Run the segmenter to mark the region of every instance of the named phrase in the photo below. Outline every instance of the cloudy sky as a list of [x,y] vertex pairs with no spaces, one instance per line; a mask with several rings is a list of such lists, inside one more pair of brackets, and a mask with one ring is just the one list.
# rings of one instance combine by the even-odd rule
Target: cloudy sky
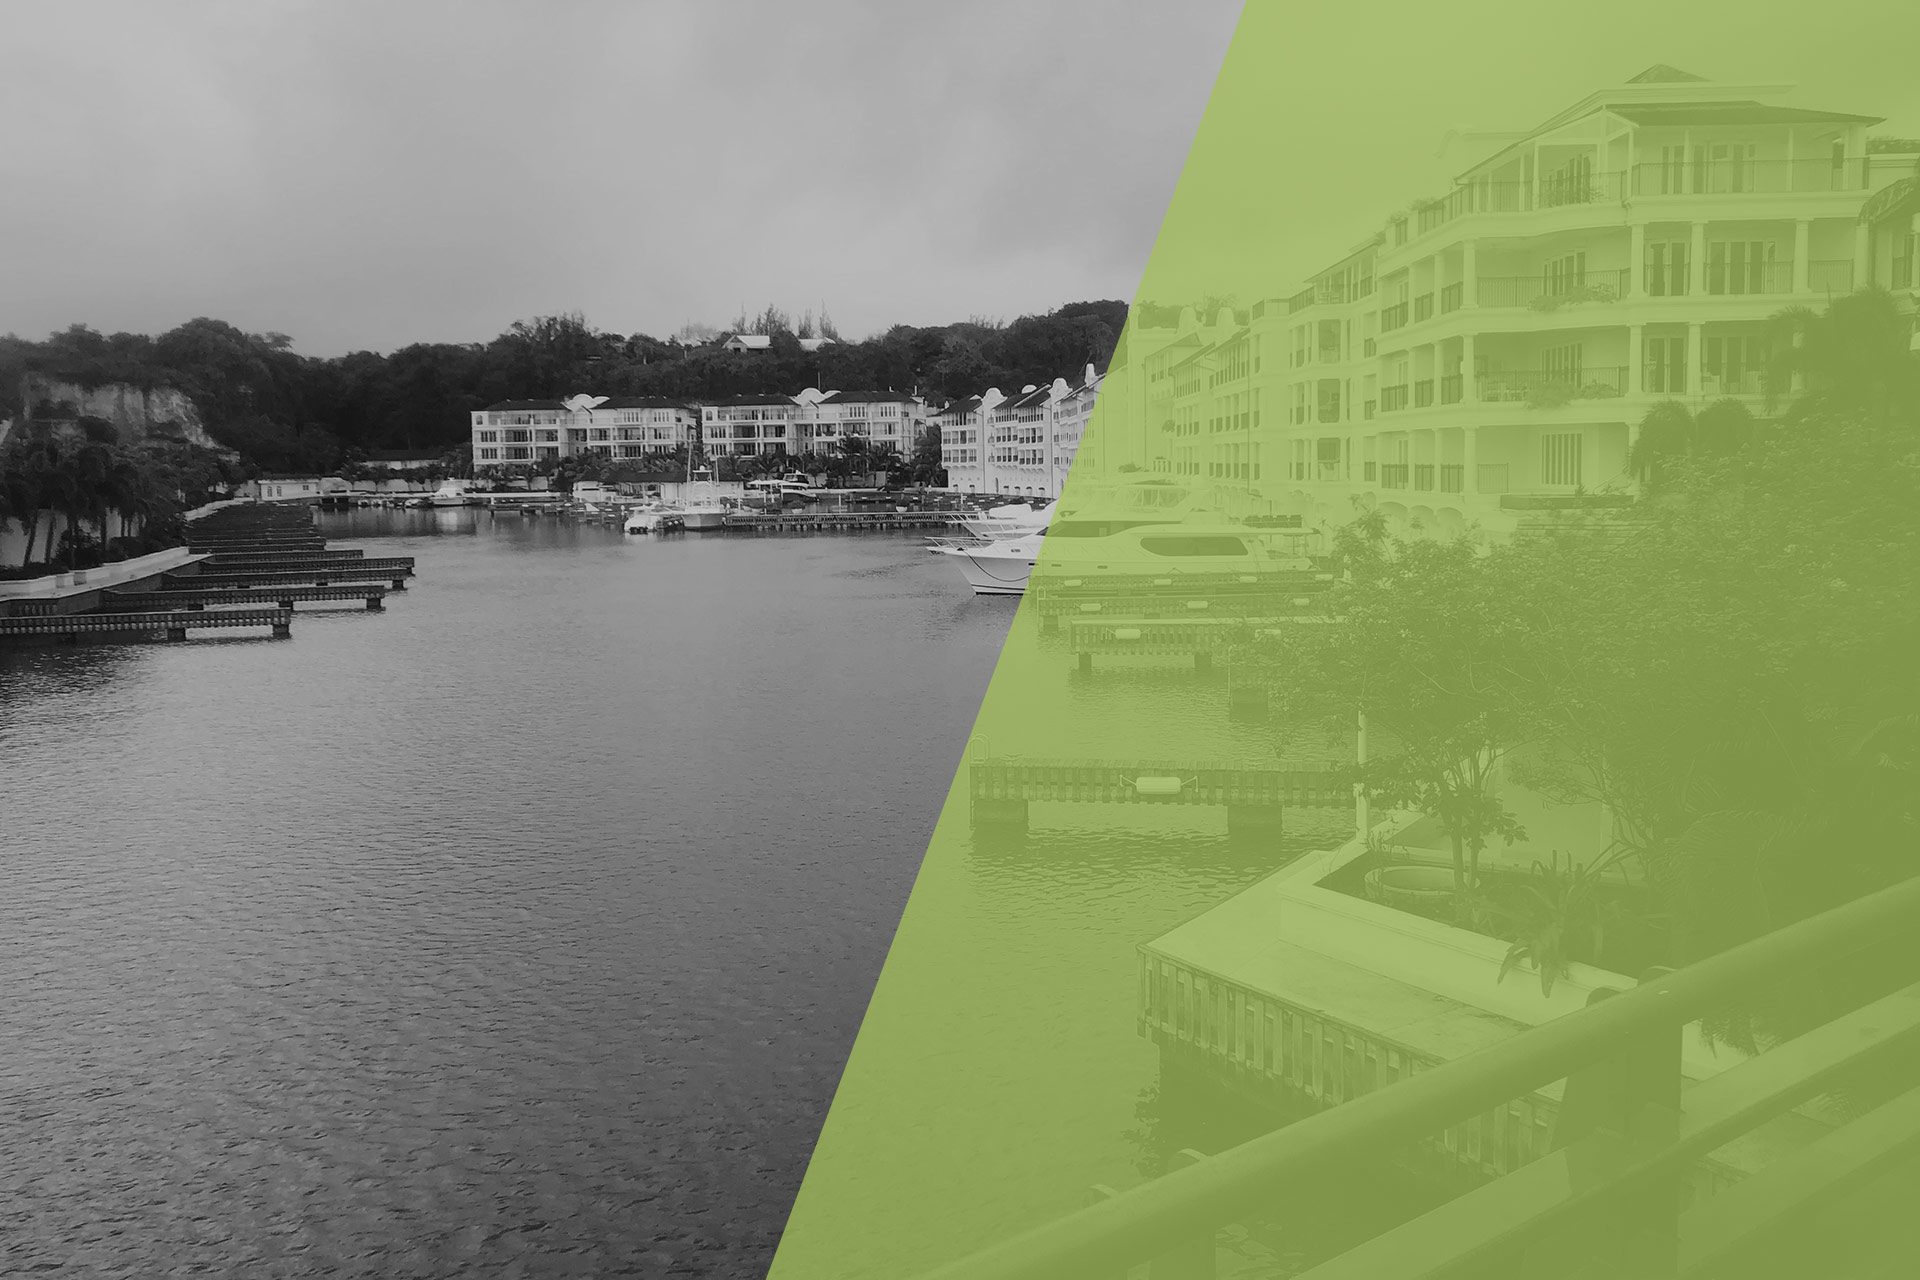
[[[34,337],[72,322],[154,332],[197,314],[290,334],[310,354],[487,338],[517,318],[577,308],[605,329],[666,334],[689,320],[723,324],[743,307],[826,308],[849,334],[982,315],[1009,317],[1081,298],[1132,296],[1240,12],[1238,0],[350,0],[130,3],[0,0],[11,55],[0,83],[0,329]],[[1752,4],[1610,3],[1574,34],[1517,0],[1396,8],[1254,0],[1276,22],[1267,137],[1241,148],[1259,183],[1207,197],[1233,204],[1235,225],[1258,228],[1275,290],[1334,255],[1473,157],[1439,145],[1449,129],[1526,127],[1582,93],[1664,60],[1723,81],[1796,81],[1799,103],[1888,116],[1887,132],[1920,133],[1919,25],[1874,0],[1835,0],[1792,21],[1754,21]]]

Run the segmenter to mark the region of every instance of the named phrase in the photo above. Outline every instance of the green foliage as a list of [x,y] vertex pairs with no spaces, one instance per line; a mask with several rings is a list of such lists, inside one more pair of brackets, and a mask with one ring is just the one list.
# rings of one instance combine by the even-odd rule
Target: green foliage
[[1543,996],[1550,996],[1554,984],[1568,973],[1573,962],[1598,963],[1603,950],[1609,923],[1620,911],[1607,892],[1601,865],[1565,860],[1557,852],[1550,862],[1535,861],[1527,878],[1507,894],[1490,897],[1485,907],[1499,933],[1514,938],[1497,974],[1500,981],[1519,964],[1529,964],[1536,970]]

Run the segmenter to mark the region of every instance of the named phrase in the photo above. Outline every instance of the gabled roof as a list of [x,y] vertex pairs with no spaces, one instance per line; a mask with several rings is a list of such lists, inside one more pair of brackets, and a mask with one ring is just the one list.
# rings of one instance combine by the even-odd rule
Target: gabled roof
[[1627,83],[1659,83],[1704,82],[1706,78],[1663,63],[1651,66],[1627,81]]
[[565,405],[558,399],[529,399],[527,400],[504,400],[486,407],[485,412],[520,411],[536,410],[549,411],[565,410]]
[[597,408],[602,409],[690,409],[689,405],[681,401],[658,397],[615,396],[604,398]]
[[747,349],[760,350],[770,348],[772,339],[769,335],[757,334],[736,334],[728,336],[721,345],[732,345]]
[[862,391],[858,392],[840,391],[829,393],[824,399],[830,398],[833,403],[914,403],[919,398],[910,394],[890,391]]

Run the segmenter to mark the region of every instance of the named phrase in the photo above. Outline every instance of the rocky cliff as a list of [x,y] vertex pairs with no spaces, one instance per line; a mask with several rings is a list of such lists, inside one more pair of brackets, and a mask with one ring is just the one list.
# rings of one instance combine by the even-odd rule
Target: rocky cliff
[[177,441],[228,452],[207,433],[199,409],[188,395],[170,386],[147,389],[124,383],[106,383],[91,389],[31,372],[23,377],[21,401],[34,421],[60,423],[91,416],[111,424],[121,443],[130,444],[149,439]]

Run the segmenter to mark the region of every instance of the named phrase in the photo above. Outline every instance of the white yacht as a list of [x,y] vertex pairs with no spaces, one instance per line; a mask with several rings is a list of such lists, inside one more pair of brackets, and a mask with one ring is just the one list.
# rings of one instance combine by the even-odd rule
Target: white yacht
[[691,470],[685,490],[685,499],[680,512],[687,530],[709,530],[722,528],[729,508],[721,502],[713,471],[705,466]]
[[471,501],[466,482],[457,480],[448,480],[442,482],[426,501],[428,505],[435,507],[450,507],[470,505]]
[[962,519],[959,525],[966,533],[979,540],[988,541],[1005,539],[1044,529],[1053,515],[1058,501],[1036,507],[1021,503],[1009,504],[992,508],[981,514]]
[[630,534],[648,534],[657,532],[674,524],[674,519],[681,514],[679,509],[662,502],[649,501],[630,505],[623,523],[623,532]]
[[974,592],[983,595],[1023,595],[1034,569],[1044,561],[1048,572],[1099,574],[1153,574],[1171,579],[1188,574],[1256,573],[1310,567],[1305,553],[1309,535],[1296,530],[1256,530],[1237,524],[1143,518],[1063,518],[1055,521],[1047,528],[984,544],[951,542],[930,549],[953,560]]

